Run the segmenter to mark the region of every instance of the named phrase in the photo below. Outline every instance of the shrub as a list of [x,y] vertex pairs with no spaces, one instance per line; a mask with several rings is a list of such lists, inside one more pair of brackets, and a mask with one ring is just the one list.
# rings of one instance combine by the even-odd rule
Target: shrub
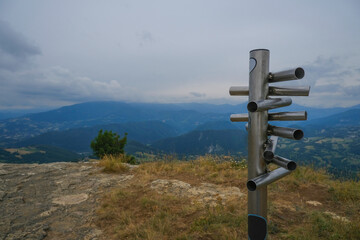
[[105,132],[101,129],[98,134],[98,135],[91,143],[91,147],[94,153],[94,155],[100,158],[104,157],[106,155],[113,155],[124,154],[124,148],[127,142],[127,133],[125,133],[125,135],[121,140],[119,135],[110,131],[105,130]]

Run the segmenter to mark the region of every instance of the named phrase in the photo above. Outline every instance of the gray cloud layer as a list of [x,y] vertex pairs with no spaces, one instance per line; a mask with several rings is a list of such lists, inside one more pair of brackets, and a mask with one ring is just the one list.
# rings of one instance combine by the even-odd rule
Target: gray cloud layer
[[39,48],[29,42],[24,36],[17,32],[13,30],[7,22],[0,20],[0,69],[15,70],[21,67],[27,62],[30,57],[41,54],[41,52]]
[[0,90],[0,108],[43,106],[57,106],[85,101],[110,100],[161,102],[183,102],[198,101],[218,103],[240,103],[248,99],[228,96],[228,88],[233,85],[248,85],[248,51],[255,48],[269,48],[271,52],[271,72],[303,65],[307,74],[304,80],[285,83],[280,85],[312,85],[311,96],[307,98],[295,98],[293,102],[316,106],[348,106],[360,103],[359,87],[360,33],[352,27],[360,25],[359,3],[355,1],[331,2],[323,0],[317,1],[305,0],[301,2],[279,1],[228,1],[206,0],[192,1],[188,0],[178,1],[157,0],[121,1],[110,0],[105,3],[91,0],[67,1],[46,1],[42,0],[22,1],[15,0],[0,2],[0,55],[0,79],[2,86]]

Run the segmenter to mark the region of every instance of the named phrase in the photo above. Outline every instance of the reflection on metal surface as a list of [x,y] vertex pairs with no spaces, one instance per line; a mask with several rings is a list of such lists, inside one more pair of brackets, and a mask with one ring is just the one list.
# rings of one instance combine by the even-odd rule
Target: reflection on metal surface
[[256,59],[252,58],[250,58],[249,63],[249,73],[251,73],[254,69],[255,68],[257,63]]
[[272,96],[309,96],[310,88],[310,86],[300,87],[280,87],[270,86],[269,89],[269,95]]
[[305,111],[300,111],[296,112],[283,112],[273,113],[269,113],[268,120],[271,121],[292,121],[307,120],[307,112]]

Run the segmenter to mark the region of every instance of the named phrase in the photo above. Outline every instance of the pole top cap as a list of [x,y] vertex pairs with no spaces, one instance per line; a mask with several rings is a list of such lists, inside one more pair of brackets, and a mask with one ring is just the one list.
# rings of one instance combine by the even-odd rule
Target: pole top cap
[[250,51],[250,53],[256,51],[268,51],[269,53],[269,50],[267,49],[254,49]]

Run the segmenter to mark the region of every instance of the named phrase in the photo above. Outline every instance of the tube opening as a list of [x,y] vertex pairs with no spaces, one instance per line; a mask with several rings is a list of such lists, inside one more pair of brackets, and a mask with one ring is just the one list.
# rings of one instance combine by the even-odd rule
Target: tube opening
[[287,165],[288,170],[292,171],[296,169],[297,165],[294,161],[290,161]]
[[293,136],[295,140],[299,140],[303,138],[304,134],[302,130],[298,129],[294,131]]
[[270,160],[274,158],[274,153],[271,151],[264,151],[264,154],[263,155],[266,160]]
[[296,68],[295,73],[296,78],[298,79],[302,79],[304,77],[305,73],[304,69],[300,67],[298,68]]
[[248,111],[253,112],[257,111],[258,107],[256,102],[249,102],[247,106]]
[[249,191],[255,191],[256,189],[256,183],[254,181],[250,180],[247,182],[247,187]]

